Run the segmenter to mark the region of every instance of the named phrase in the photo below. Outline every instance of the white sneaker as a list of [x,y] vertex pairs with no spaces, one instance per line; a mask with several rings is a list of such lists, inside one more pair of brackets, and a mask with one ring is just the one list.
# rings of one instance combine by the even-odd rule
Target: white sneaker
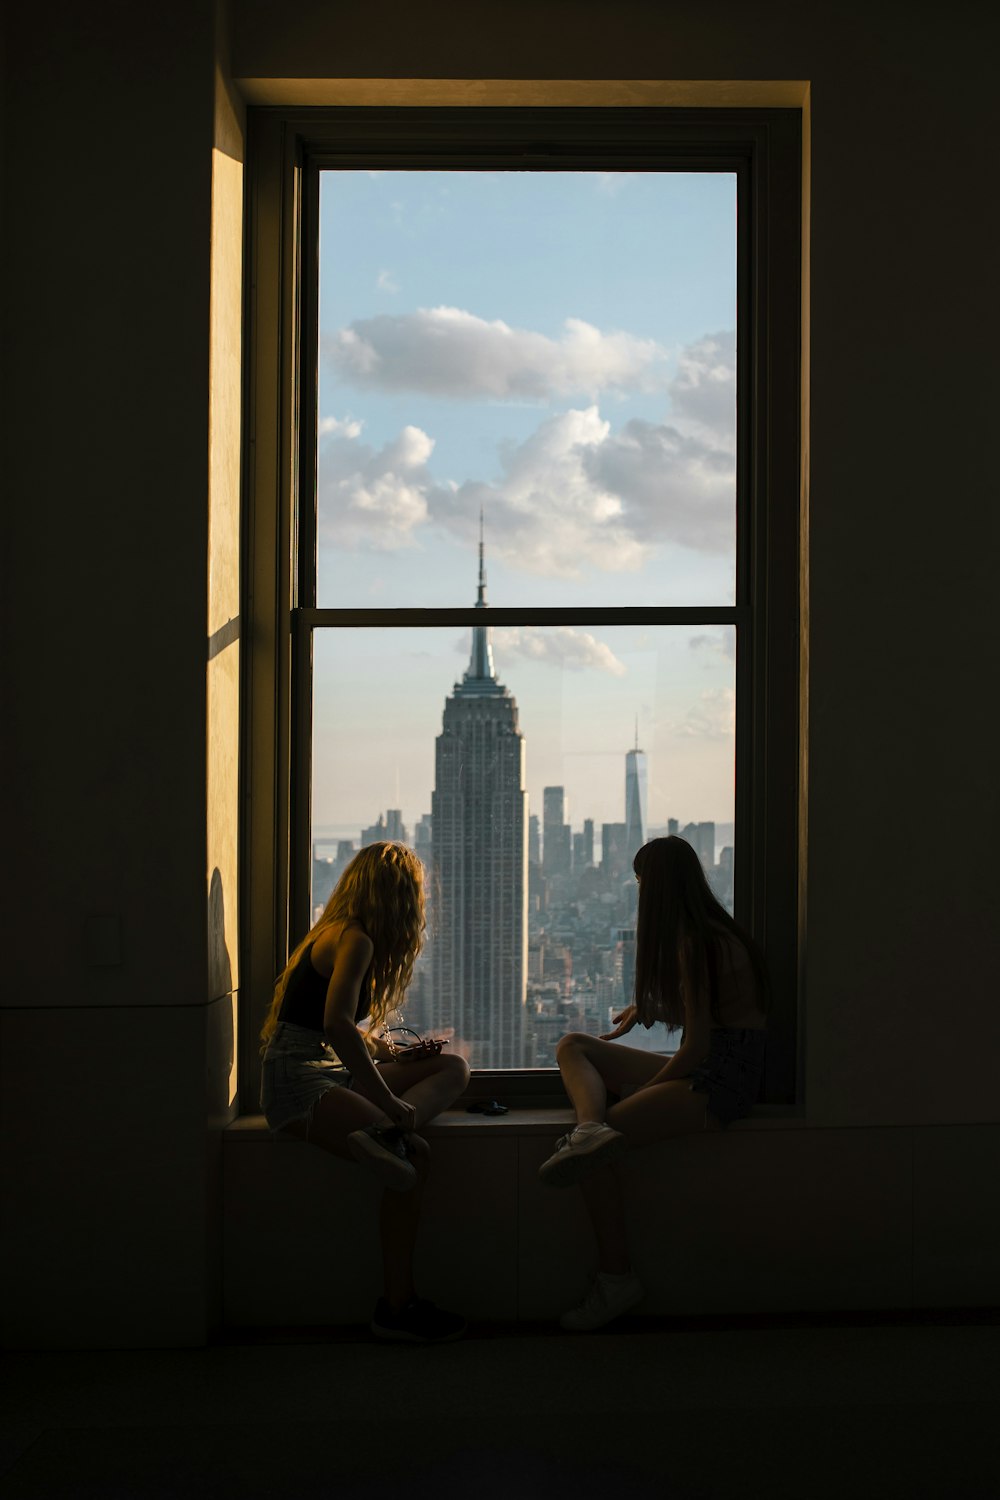
[[559,1320],[561,1328],[567,1331],[580,1332],[596,1330],[637,1304],[644,1295],[642,1286],[635,1274],[612,1276],[598,1272],[584,1300],[579,1306],[564,1313]]
[[539,1167],[539,1179],[548,1186],[563,1187],[573,1184],[594,1167],[607,1165],[626,1148],[626,1136],[604,1123],[589,1122],[577,1126],[556,1143],[556,1151]]

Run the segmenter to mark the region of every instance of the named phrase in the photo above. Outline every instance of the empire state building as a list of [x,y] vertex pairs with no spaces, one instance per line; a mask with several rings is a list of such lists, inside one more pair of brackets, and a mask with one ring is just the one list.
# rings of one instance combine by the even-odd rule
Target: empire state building
[[[471,1065],[480,1068],[523,1067],[527,953],[527,795],[524,784],[524,739],[520,732],[516,701],[496,677],[489,626],[474,626],[469,667],[444,704],[442,733],[436,738],[435,787],[432,797],[432,859],[436,921],[433,941],[431,1014],[434,1027],[454,1026],[457,1039],[471,1044]],[[478,609],[486,609],[483,541],[479,545]]]

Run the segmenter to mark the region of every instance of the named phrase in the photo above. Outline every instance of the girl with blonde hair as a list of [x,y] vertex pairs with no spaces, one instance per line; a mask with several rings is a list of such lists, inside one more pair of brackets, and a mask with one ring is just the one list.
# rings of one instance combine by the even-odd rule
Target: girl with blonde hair
[[[639,849],[632,864],[639,883],[634,1001],[614,1019],[615,1029],[600,1038],[576,1032],[561,1038],[556,1058],[578,1122],[539,1170],[541,1181],[555,1188],[580,1182],[597,1243],[599,1271],[582,1304],[562,1315],[561,1326],[570,1331],[589,1331],[603,1325],[641,1300],[644,1291],[631,1267],[620,1186],[612,1162],[628,1148],[704,1130],[720,1130],[751,1111],[762,1085],[768,984],[763,957],[755,942],[731,917],[713,895],[694,849],[683,839],[674,836],[652,840]],[[648,1027],[658,1020],[683,1031],[681,1044],[672,1058],[621,1045],[617,1040],[639,1024]]]
[[462,1057],[442,1055],[440,1042],[428,1041],[401,1049],[379,1035],[391,1014],[401,1007],[423,939],[425,914],[422,866],[413,851],[398,843],[380,842],[363,848],[348,864],[316,924],[294,950],[277,981],[272,1006],[261,1032],[263,1058],[261,1105],[273,1133],[294,1136],[342,1158],[356,1161],[375,1175],[385,1188],[379,1216],[385,1287],[370,1326],[378,1338],[437,1343],[461,1335],[465,1320],[415,1296],[412,1260],[430,1151],[416,1129],[453,1103],[466,1087],[470,1069]]

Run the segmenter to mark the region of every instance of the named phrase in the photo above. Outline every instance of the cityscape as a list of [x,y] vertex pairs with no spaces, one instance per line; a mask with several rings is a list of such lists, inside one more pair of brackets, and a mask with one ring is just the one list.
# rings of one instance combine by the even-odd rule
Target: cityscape
[[[415,970],[401,1021],[418,1032],[448,1037],[455,1049],[479,1069],[552,1068],[558,1039],[569,1030],[603,1033],[632,995],[637,887],[631,868],[635,852],[651,836],[678,834],[695,848],[715,895],[733,912],[733,825],[670,819],[665,827],[650,828],[647,815],[647,758],[637,739],[623,754],[622,822],[601,822],[586,817],[574,828],[564,786],[544,787],[541,815],[530,812],[525,784],[526,743],[514,695],[498,678],[489,626],[474,626],[468,667],[446,700],[435,748],[435,778],[430,811],[407,829],[400,809],[388,808],[353,839],[313,840],[312,899],[314,920],[357,849],[386,838],[409,844],[421,860],[427,876],[428,936]],[[660,1052],[674,1051],[680,1036],[658,1026],[629,1033],[626,1044]],[[480,538],[477,609],[487,609],[483,544]]]

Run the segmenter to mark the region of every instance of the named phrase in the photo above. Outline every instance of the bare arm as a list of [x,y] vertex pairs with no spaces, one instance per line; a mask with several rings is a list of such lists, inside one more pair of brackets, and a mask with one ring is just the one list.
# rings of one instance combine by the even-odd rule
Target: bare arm
[[705,984],[694,981],[691,976],[686,976],[684,987],[684,1000],[685,1020],[683,1041],[680,1047],[653,1079],[642,1087],[648,1087],[689,1077],[704,1060],[709,1051],[711,1038],[711,1016],[709,998]]
[[[400,1104],[382,1078],[355,1022],[362,984],[372,959],[373,947],[370,937],[359,929],[349,927],[344,930],[336,944],[324,1012],[324,1037],[351,1073],[357,1090],[397,1124]],[[322,965],[324,955],[322,947],[317,955]]]

